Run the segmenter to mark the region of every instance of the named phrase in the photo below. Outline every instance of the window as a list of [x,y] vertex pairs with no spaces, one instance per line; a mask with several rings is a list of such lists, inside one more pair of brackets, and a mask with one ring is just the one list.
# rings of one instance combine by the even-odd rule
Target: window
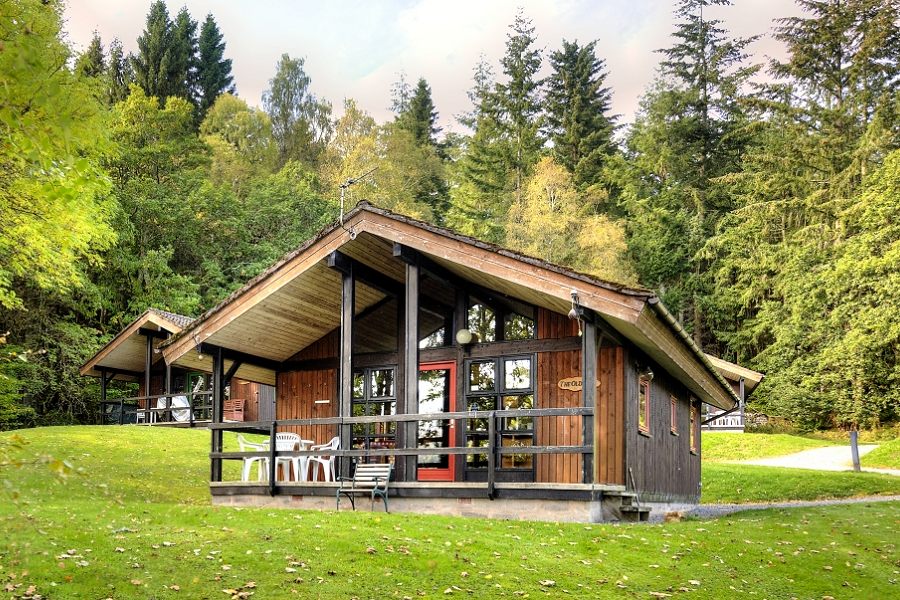
[[638,409],[638,419],[639,431],[649,435],[650,432],[650,407],[651,389],[650,378],[641,375],[639,382]]
[[[352,416],[366,416],[391,415],[396,414],[395,370],[391,368],[372,368],[353,371]],[[352,449],[372,449],[391,448],[395,447],[396,423],[365,423],[352,425]],[[382,460],[386,457],[379,457],[375,460]]]
[[689,441],[690,450],[693,454],[697,454],[699,450],[698,442],[699,438],[699,411],[697,406],[692,400],[690,411],[690,429],[689,433],[690,443]]
[[474,335],[478,343],[492,342],[496,341],[497,337],[496,332],[496,314],[491,308],[480,302],[475,302],[469,306],[467,318],[468,324],[468,328]]
[[676,434],[678,433],[677,420],[677,399],[674,395],[670,395],[670,429],[671,433]]
[[489,306],[485,302],[472,298],[467,313],[467,326],[479,343],[494,342],[502,340],[507,341],[532,339],[535,337],[536,329],[533,307],[516,302],[514,307],[505,306],[501,307]]
[[[534,360],[532,355],[481,360],[472,360],[467,364],[466,395],[467,411],[509,410],[530,409],[535,408],[534,385]],[[503,417],[497,424],[497,433],[501,447],[528,447],[534,444],[534,421],[532,417]],[[466,447],[487,447],[489,443],[488,436],[488,419],[468,419],[465,437]],[[531,470],[534,464],[533,454],[501,454],[498,468],[509,470]],[[483,469],[488,467],[488,454],[466,455],[466,466],[470,469]]]

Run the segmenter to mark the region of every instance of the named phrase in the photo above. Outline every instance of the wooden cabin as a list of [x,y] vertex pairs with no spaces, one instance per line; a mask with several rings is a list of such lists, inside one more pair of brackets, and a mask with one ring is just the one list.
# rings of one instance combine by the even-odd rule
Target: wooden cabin
[[[166,364],[159,349],[161,343],[190,325],[193,318],[151,307],[121,331],[81,367],[80,375],[100,378],[101,396],[99,420],[100,424],[138,424],[192,427],[206,425],[211,419],[211,372],[202,369],[175,367]],[[250,381],[235,378],[226,394],[231,420],[252,421],[271,419],[274,412],[274,387]],[[136,383],[136,393],[119,392],[116,399],[108,399],[109,385],[114,381]]]
[[[390,510],[553,520],[590,521],[646,518],[648,512],[693,504],[700,498],[700,419],[702,402],[725,411],[737,406],[738,396],[651,291],[604,281],[362,203],[340,221],[285,257],[220,304],[158,344],[167,368],[211,372],[211,492],[214,503],[334,508],[338,483],[314,480],[311,473],[276,472],[273,459],[307,457],[323,453],[304,446],[285,451],[276,444],[277,433],[294,432],[311,444],[322,444],[337,436],[340,446],[333,452],[338,474],[351,477],[358,462],[391,462]],[[233,377],[275,386],[275,418],[224,423],[225,388]],[[271,474],[266,480],[224,481],[223,461],[243,461],[266,456]],[[265,452],[238,452],[222,447],[224,431],[265,433],[272,441]]]

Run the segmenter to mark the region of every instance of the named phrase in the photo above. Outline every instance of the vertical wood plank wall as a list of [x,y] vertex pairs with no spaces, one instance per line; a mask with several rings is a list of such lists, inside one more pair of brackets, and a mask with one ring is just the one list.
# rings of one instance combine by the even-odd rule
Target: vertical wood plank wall
[[[276,419],[324,418],[338,416],[337,385],[337,369],[323,369],[319,370],[290,371],[277,374]],[[299,352],[293,359],[300,360],[328,358],[337,356],[337,336],[328,335]],[[286,427],[282,431],[292,431],[299,434],[304,439],[314,440],[318,444],[324,444],[337,434],[337,425],[322,425],[320,426]],[[316,404],[315,400],[329,400],[329,403]]]
[[[598,483],[624,484],[624,403],[623,352],[621,347],[601,347],[598,358],[598,372],[600,383],[595,410],[594,434],[596,438],[594,458]],[[581,391],[561,390],[557,384],[560,379],[581,376],[581,351],[538,352],[538,377],[537,382],[538,408],[578,407],[582,405]],[[538,445],[579,445],[583,444],[581,417],[540,417],[535,426]],[[535,478],[537,482],[582,483],[581,455],[555,455],[538,455]],[[560,314],[540,308],[538,316],[538,339],[555,339],[578,335],[577,323]]]
[[[337,392],[337,369],[323,369],[321,370],[295,371],[279,373],[278,380],[276,411],[276,420],[334,417],[338,415]],[[279,428],[279,431],[291,431],[300,435],[303,439],[314,440],[316,444],[324,444],[337,434],[336,425],[319,425],[317,426],[296,426]],[[329,403],[316,403],[315,400],[329,400]]]
[[[655,364],[650,365],[654,372],[654,377],[651,383],[649,436],[638,432],[637,407],[638,381],[637,364],[648,364],[645,358],[630,352],[625,356],[626,366],[625,406],[626,410],[626,442],[628,467],[632,469],[636,486],[642,501],[696,501],[700,496],[700,455],[691,453],[689,446],[689,410],[690,394],[687,389]],[[676,407],[677,435],[671,434],[670,395],[674,395],[677,400]],[[628,487],[632,484],[629,478]]]

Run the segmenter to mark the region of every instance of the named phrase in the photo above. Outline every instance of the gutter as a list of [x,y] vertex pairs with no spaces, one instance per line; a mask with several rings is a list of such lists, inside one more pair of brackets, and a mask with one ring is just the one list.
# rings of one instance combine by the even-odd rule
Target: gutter
[[660,301],[656,295],[647,300],[648,304],[654,311],[688,346],[699,360],[713,377],[725,389],[734,401],[735,405],[729,412],[736,410],[740,404],[740,399],[732,388],[715,368],[709,360],[705,353],[701,350],[682,326],[666,308]]

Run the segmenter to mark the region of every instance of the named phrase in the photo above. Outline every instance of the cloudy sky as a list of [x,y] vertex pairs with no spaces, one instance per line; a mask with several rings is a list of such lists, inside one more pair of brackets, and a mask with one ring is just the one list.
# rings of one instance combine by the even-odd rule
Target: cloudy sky
[[[456,128],[453,117],[469,108],[466,92],[470,86],[472,70],[482,52],[498,71],[508,27],[520,5],[535,24],[538,46],[547,53],[559,47],[563,39],[585,42],[597,39],[598,56],[606,58],[614,93],[613,110],[630,122],[641,94],[653,76],[659,56],[652,50],[668,46],[674,23],[671,0],[437,0],[352,1],[228,0],[167,0],[172,17],[184,5],[198,22],[212,12],[224,36],[239,95],[250,103],[258,105],[281,53],[304,57],[314,93],[329,100],[338,109],[346,97],[352,97],[379,120],[389,119],[390,87],[402,71],[413,82],[421,75],[430,83],[442,126]],[[105,44],[117,36],[131,52],[144,26],[151,0],[70,0],[66,12],[66,29],[72,46],[83,50],[96,29]],[[757,59],[782,56],[783,49],[770,38],[773,18],[800,13],[789,0],[736,0],[734,8],[710,10],[712,16],[722,18],[732,34],[743,36],[765,34],[752,48]]]

